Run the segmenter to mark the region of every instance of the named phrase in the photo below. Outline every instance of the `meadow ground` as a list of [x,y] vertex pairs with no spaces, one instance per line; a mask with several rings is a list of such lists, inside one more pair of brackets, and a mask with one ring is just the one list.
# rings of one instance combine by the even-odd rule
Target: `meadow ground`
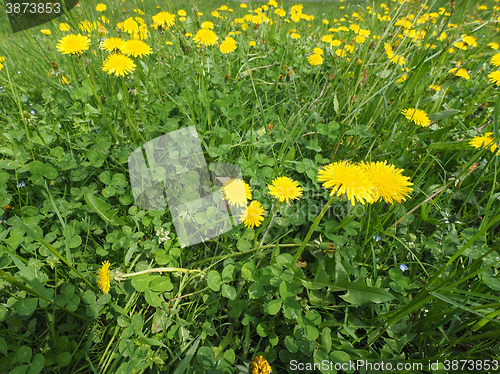
[[[12,34],[6,15],[8,4],[0,6],[0,373],[236,373],[333,372],[362,373],[384,361],[387,372],[412,373],[474,371],[495,372],[499,364],[500,265],[498,159],[500,95],[500,2],[492,0],[420,1],[415,0],[294,2],[146,1],[88,1],[49,23]],[[137,170],[129,160],[142,160],[145,155],[150,169]]]

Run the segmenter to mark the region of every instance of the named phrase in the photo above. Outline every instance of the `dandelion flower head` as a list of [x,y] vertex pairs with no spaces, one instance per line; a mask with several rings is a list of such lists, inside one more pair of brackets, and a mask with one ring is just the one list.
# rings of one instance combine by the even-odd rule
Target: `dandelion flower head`
[[261,356],[256,356],[252,361],[250,365],[251,374],[269,374],[273,371],[272,370],[268,362]]
[[253,201],[245,208],[240,216],[240,220],[244,225],[246,227],[252,229],[255,227],[259,227],[263,219],[265,211],[261,205],[258,201]]
[[373,186],[372,194],[374,202],[382,199],[387,203],[393,204],[394,200],[399,203],[403,200],[406,201],[406,198],[412,190],[412,188],[408,186],[414,185],[409,181],[409,177],[402,175],[403,169],[396,169],[394,165],[387,165],[386,161],[382,162],[378,162],[362,163],[360,165],[363,170],[368,176]]
[[128,57],[124,55],[120,54],[112,54],[105,60],[103,66],[102,70],[106,72],[110,75],[114,73],[116,77],[117,76],[124,76],[129,73],[135,70],[135,65],[133,61]]
[[99,287],[102,291],[105,294],[109,294],[108,293],[110,289],[110,275],[109,277],[110,272],[109,269],[110,265],[109,261],[106,261],[102,263],[102,267],[98,270],[97,282]]
[[80,34],[76,35],[72,34],[71,35],[63,36],[59,41],[56,47],[57,50],[63,54],[72,54],[70,55],[80,54],[84,51],[89,49],[90,42],[91,42],[89,38]]
[[224,39],[224,40],[220,45],[220,51],[225,54],[228,54],[232,52],[237,48],[236,45],[236,41],[231,37],[229,36]]
[[122,46],[121,49],[122,53],[128,56],[140,57],[151,54],[152,52],[151,47],[144,42],[140,40],[134,39],[126,41]]
[[476,148],[487,147],[491,150],[490,151],[494,153],[496,151],[497,147],[496,142],[495,144],[493,134],[492,132],[488,132],[483,135],[474,137],[469,143],[472,146]]
[[286,201],[287,205],[291,199],[292,200],[298,199],[302,194],[302,189],[297,182],[287,177],[277,177],[268,187],[269,193],[274,197],[278,198],[280,202]]
[[221,188],[223,196],[228,202],[232,206],[238,206],[243,207],[247,205],[247,200],[252,200],[252,192],[250,186],[246,182],[241,179],[230,179],[224,183],[224,184]]
[[318,182],[323,182],[323,188],[333,188],[329,196],[333,196],[336,192],[338,196],[345,193],[353,206],[355,205],[355,201],[357,200],[363,205],[367,202],[371,203],[373,199],[372,194],[373,185],[368,176],[360,166],[347,161],[341,161],[326,165],[319,170],[318,175]]
[[193,39],[195,42],[206,46],[211,46],[217,43],[218,38],[216,34],[212,30],[208,29],[200,29],[195,35]]
[[496,86],[500,86],[500,70],[496,70],[488,74],[488,79],[489,79],[491,83],[495,84]]
[[429,126],[431,121],[430,120],[427,115],[425,111],[418,109],[408,108],[410,109],[405,109],[401,112],[408,120],[412,121],[416,124],[423,127],[427,127]]

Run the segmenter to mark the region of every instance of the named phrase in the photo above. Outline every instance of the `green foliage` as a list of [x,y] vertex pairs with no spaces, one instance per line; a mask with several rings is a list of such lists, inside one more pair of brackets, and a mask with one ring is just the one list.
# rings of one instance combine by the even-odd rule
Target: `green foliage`
[[[81,20],[98,20],[97,1],[75,8],[68,17],[0,40],[0,56],[6,57],[0,72],[0,255],[0,373],[243,373],[254,357],[264,355],[275,373],[288,372],[290,360],[318,364],[326,360],[339,364],[355,360],[423,362],[450,359],[499,359],[500,270],[498,155],[485,148],[470,147],[469,140],[490,131],[498,142],[499,90],[486,76],[495,69],[489,59],[497,52],[489,46],[498,34],[498,2],[486,1],[487,10],[468,0],[452,2],[436,1],[419,2],[387,1],[387,15],[380,2],[305,2],[303,12],[315,18],[289,21],[291,3],[281,3],[289,23],[274,13],[274,6],[265,11],[274,23],[254,24],[243,16],[265,3],[253,2],[244,10],[237,1],[225,4],[234,11],[218,9],[222,19],[211,14],[223,4],[217,1],[107,4],[108,36],[79,29]],[[207,163],[235,163],[266,212],[263,224],[253,230],[241,227],[199,244],[181,249],[169,210],[140,210],[135,204],[128,173],[128,157],[138,146],[163,134],[195,125]],[[413,184],[413,194],[405,201],[351,206],[343,197],[330,196],[317,180],[319,167],[339,160],[388,162],[403,170]],[[98,48],[102,39],[113,36],[131,37],[115,25],[143,10],[153,54],[134,59],[135,71],[124,77],[112,77],[101,70],[108,53]],[[89,34],[92,46],[80,56],[62,55],[55,46],[65,33],[58,28],[60,20],[69,23],[73,32]],[[197,47],[191,36],[209,19],[220,42],[233,31],[238,49],[224,56],[217,46]],[[280,204],[268,194],[268,183],[283,175],[298,181],[304,192],[298,200]],[[175,27],[156,30],[149,25],[157,7],[177,14]],[[409,107],[425,110],[431,122],[429,127],[419,127],[400,113]],[[357,44],[354,31],[327,30],[353,24],[371,31],[365,42]],[[110,261],[110,292],[102,293],[102,262]],[[385,42],[406,59],[404,70],[386,55]],[[214,220],[214,209],[185,218],[204,225]],[[313,67],[307,60],[317,46],[323,49],[323,64]],[[198,175],[182,181],[186,194],[197,194]],[[477,47],[458,48],[463,34],[476,37]],[[458,77],[448,71],[456,66],[466,68],[472,79]],[[415,16],[410,31],[400,24],[409,13]],[[331,46],[321,38],[331,34],[342,46]],[[348,45],[355,47],[344,56],[336,50]],[[187,21],[179,21],[178,9],[187,11]],[[0,33],[8,34],[8,26],[0,21]],[[50,37],[40,33],[39,28],[51,29]]]

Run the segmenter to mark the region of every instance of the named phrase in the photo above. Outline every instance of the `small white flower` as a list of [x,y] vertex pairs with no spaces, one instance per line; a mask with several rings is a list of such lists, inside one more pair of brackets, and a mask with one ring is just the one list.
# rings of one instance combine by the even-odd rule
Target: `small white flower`
[[159,243],[162,244],[160,243],[166,242],[171,239],[168,235],[169,235],[170,231],[163,228],[160,229],[162,230],[157,230],[156,233],[159,239]]

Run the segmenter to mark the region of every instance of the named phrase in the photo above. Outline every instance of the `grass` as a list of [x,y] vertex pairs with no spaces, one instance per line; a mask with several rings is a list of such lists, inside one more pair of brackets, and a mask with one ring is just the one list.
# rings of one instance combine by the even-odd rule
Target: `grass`
[[[223,5],[220,1],[145,3],[129,1],[106,4],[107,34],[80,29],[80,21],[98,21],[97,1],[74,8],[68,17],[12,35],[5,17],[0,20],[0,56],[5,56],[0,73],[0,225],[0,296],[0,373],[118,373],[141,372],[198,373],[248,373],[252,362],[266,372],[264,361],[276,372],[294,372],[297,364],[316,365],[316,372],[335,372],[321,363],[345,364],[355,360],[415,364],[397,372],[423,372],[467,370],[494,371],[499,359],[499,264],[498,145],[499,85],[489,76],[498,69],[493,56],[498,55],[499,3],[470,1],[382,2],[304,2],[300,21],[291,20],[293,2],[277,3],[287,14],[281,18],[271,5],[263,11],[272,23],[243,17],[266,2],[251,2],[246,9],[231,1],[218,19],[211,13]],[[213,189],[203,185],[205,162],[225,178],[241,176],[265,212],[253,229],[240,224],[242,212],[230,207],[230,219],[215,188],[217,209],[195,206],[177,213],[173,206],[199,199]],[[168,203],[157,195],[134,195],[128,157],[146,143],[192,125],[196,133],[159,146],[157,156],[172,157],[168,179],[157,169],[151,180],[167,189]],[[122,77],[108,75],[102,68],[110,53],[98,47],[107,37],[133,38],[116,24],[136,15],[132,9],[142,9],[152,54],[132,58],[136,69]],[[193,39],[204,21],[211,21],[220,44],[231,32],[238,48],[223,55],[217,46],[197,46]],[[302,192],[286,204],[269,193],[269,185],[280,176],[296,181]],[[56,47],[60,38],[71,33],[88,35],[91,45],[80,55],[61,54]],[[346,160],[346,171],[331,175],[337,186],[354,195],[354,202],[325,188],[317,175],[329,165],[336,166]],[[401,172],[401,178],[376,170],[366,183],[360,163],[385,162]],[[177,15],[174,26],[154,30],[151,17],[162,9]],[[424,110],[421,125],[401,111],[410,109]],[[308,62],[316,47],[323,49],[319,66]],[[59,31],[62,20],[70,25],[71,31]],[[184,22],[177,13],[181,8],[188,13]],[[408,191],[400,186],[402,179],[411,183]],[[344,372],[367,372],[366,366]],[[158,157],[156,167],[170,164]],[[369,32],[364,41],[358,27]],[[225,180],[211,179],[217,187]]]

